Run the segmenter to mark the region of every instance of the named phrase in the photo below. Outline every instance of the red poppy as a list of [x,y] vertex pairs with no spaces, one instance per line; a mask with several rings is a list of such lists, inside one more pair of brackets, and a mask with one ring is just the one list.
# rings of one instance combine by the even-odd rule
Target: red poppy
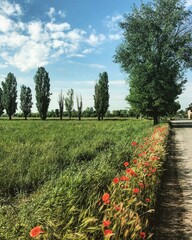
[[135,165],[137,163],[137,159],[134,159],[133,162]]
[[140,181],[139,186],[142,188],[144,188],[144,184],[141,182]]
[[105,220],[104,222],[103,220],[103,225],[104,227],[108,227],[111,223],[109,220]]
[[118,179],[117,177],[113,179],[113,183],[116,184],[119,182],[119,177]]
[[129,178],[125,176],[123,176],[119,179],[122,181],[129,181]]
[[138,143],[134,141],[130,144],[132,144],[132,146],[136,146],[137,144]]
[[105,203],[108,199],[109,201],[110,195],[111,194],[106,193],[104,193],[102,197],[102,199]]
[[44,232],[41,228],[40,226],[38,226],[34,227],[32,230],[31,228],[30,235],[33,239],[34,238],[38,236],[42,233],[44,233]]
[[109,229],[106,229],[104,232],[105,237],[106,236],[110,234],[113,234],[113,231]]
[[140,232],[140,238],[145,239],[146,237],[146,233],[144,232]]
[[134,193],[138,194],[139,192],[139,188],[134,188],[133,191]]
[[106,204],[109,204],[110,203],[110,199],[107,200],[103,202]]
[[146,202],[150,202],[152,200],[150,198],[146,198],[145,200]]
[[124,162],[124,166],[127,167],[129,164],[129,162]]
[[120,211],[122,209],[120,207],[116,205],[114,208],[116,211]]

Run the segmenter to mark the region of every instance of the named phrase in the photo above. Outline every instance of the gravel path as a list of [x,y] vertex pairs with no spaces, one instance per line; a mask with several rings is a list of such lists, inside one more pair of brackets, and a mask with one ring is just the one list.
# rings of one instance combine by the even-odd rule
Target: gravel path
[[187,125],[181,126],[178,125],[171,130],[172,139],[170,142],[170,147],[169,156],[167,161],[165,165],[165,170],[162,181],[162,185],[160,189],[157,206],[156,223],[157,228],[154,237],[155,240],[192,240],[192,127],[190,124],[187,128]]

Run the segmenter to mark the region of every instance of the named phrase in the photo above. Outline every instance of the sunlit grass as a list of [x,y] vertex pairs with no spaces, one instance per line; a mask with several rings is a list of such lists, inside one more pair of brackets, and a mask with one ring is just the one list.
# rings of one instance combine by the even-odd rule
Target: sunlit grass
[[29,232],[32,227],[40,225],[46,230],[46,234],[42,234],[42,238],[47,239],[89,239],[100,240],[104,237],[101,228],[101,221],[103,218],[103,212],[98,210],[98,202],[104,192],[108,190],[113,178],[123,171],[125,161],[132,161],[134,154],[131,141],[142,142],[143,138],[152,134],[154,128],[149,121],[128,120],[126,121],[81,121],[0,121],[1,140],[0,145],[0,168],[1,170],[0,181],[1,206],[0,211],[0,239],[30,239]]

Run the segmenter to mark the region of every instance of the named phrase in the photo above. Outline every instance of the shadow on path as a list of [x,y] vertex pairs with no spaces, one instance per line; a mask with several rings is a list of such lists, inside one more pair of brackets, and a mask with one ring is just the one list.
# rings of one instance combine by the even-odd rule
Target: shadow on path
[[170,144],[169,155],[164,167],[165,170],[162,179],[161,186],[159,190],[155,218],[155,227],[156,225],[155,233],[153,239],[156,240],[189,240],[191,237],[187,236],[185,226],[183,222],[185,212],[185,208],[183,204],[184,200],[181,187],[179,183],[179,179],[178,178],[180,169],[179,165],[179,161],[182,161],[183,153],[178,149],[176,147],[177,144],[174,138],[174,132],[172,129],[171,134],[171,139]]

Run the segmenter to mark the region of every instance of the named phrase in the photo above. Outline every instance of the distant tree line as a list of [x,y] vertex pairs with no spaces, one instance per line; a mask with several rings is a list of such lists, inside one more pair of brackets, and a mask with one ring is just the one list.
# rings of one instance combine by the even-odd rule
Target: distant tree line
[[[31,110],[33,105],[32,98],[32,92],[30,88],[24,85],[21,86],[20,97],[20,108],[23,114],[16,114],[17,106],[17,83],[16,78],[13,73],[9,73],[5,79],[6,80],[1,82],[2,88],[0,86],[0,117],[5,111],[11,121],[13,114],[18,116],[22,115],[26,120],[28,116],[32,116],[34,115],[39,117],[43,120],[46,120],[47,117],[58,117],[62,120],[63,116],[68,116],[70,120],[74,116],[81,120],[82,115],[84,117],[98,117],[98,120],[103,119],[108,110],[109,104],[109,91],[108,74],[105,72],[99,74],[99,79],[96,83],[95,87],[94,102],[94,108],[88,108],[83,112],[83,107],[82,96],[76,95],[77,111],[74,108],[74,89],[69,89],[66,94],[65,98],[62,89],[58,97],[58,104],[59,108],[55,110],[48,111],[49,105],[51,100],[50,83],[49,73],[45,69],[44,67],[39,67],[34,77],[36,97],[36,105],[38,113],[32,114]],[[64,106],[65,108],[66,111],[64,111]]]

